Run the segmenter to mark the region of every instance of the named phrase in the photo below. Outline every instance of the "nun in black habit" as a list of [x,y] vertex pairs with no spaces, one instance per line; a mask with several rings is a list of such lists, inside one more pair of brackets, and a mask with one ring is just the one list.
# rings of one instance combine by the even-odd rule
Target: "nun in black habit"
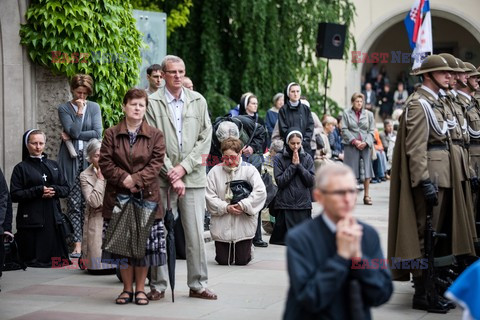
[[10,190],[12,201],[18,203],[18,207],[16,219],[17,227],[17,239],[20,258],[27,266],[49,268],[69,264],[67,246],[61,227],[61,212],[59,198],[67,197],[69,190],[68,185],[60,170],[56,161],[47,159],[47,155],[43,153],[45,146],[45,135],[41,130],[32,129],[24,133],[22,140],[22,161],[15,166],[11,177]]

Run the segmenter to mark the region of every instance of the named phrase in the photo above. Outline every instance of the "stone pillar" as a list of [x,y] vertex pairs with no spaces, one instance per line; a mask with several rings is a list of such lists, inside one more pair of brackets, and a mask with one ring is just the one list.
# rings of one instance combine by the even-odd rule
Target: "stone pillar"
[[43,67],[36,66],[36,105],[37,117],[36,121],[37,127],[46,133],[47,137],[45,152],[50,159],[56,160],[57,158],[61,140],[60,136],[62,131],[62,127],[59,119],[57,110],[59,105],[71,99],[70,91],[67,77],[63,75],[55,75],[49,70]]

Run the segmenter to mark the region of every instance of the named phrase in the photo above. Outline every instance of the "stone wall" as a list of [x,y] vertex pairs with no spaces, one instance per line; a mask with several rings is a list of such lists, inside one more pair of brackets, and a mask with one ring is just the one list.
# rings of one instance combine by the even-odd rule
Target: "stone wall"
[[48,155],[50,159],[56,160],[57,158],[61,140],[60,136],[62,131],[62,127],[59,119],[57,110],[59,105],[71,99],[71,95],[67,77],[63,75],[55,75],[49,70],[43,67],[36,66],[36,95],[37,117],[36,121],[38,128],[44,131],[47,136],[47,141],[45,151]]

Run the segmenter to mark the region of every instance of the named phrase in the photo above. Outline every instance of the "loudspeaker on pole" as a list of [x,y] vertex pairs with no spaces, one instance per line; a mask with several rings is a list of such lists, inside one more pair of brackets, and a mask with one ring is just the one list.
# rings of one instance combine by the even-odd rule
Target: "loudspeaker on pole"
[[330,23],[323,23],[323,22],[319,24],[317,39],[316,54],[317,57],[323,57],[329,59],[343,59],[344,46],[345,44],[346,27],[345,25]]

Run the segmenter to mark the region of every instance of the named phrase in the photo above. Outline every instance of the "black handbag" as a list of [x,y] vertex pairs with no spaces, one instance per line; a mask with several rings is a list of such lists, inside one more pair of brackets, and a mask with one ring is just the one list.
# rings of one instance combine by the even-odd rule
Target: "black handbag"
[[[4,240],[2,244],[4,247],[5,255],[3,263],[3,271],[8,271],[17,270],[21,269],[26,270],[27,266],[21,260],[19,255],[17,243],[14,237],[6,236],[0,236],[0,239]],[[2,271],[2,266],[0,266],[0,271]]]
[[265,209],[271,205],[269,204],[273,204],[277,193],[278,191],[278,187],[273,183],[273,179],[271,175],[266,171],[268,170],[264,170],[264,173],[261,174],[261,177],[266,189],[267,195],[264,206]]
[[235,204],[244,199],[249,197],[253,189],[253,188],[249,182],[245,180],[234,180],[230,182],[226,182],[230,184],[230,188],[233,196],[230,202],[230,204]]

